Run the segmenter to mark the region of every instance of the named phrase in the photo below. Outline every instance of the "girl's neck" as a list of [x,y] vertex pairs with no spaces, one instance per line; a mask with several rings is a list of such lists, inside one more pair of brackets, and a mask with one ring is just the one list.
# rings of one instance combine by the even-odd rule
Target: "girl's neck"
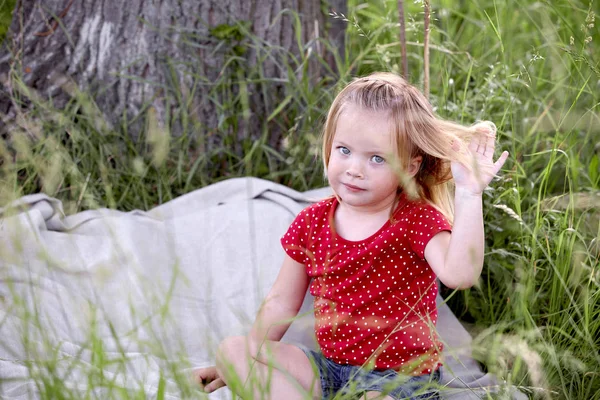
[[397,202],[397,195],[394,199],[383,207],[356,207],[340,201],[335,211],[334,218],[334,225],[338,235],[347,240],[352,241],[360,241],[369,237],[381,229],[390,219],[392,211],[396,206]]
[[375,207],[353,206],[342,201],[339,201],[338,210],[342,212],[344,216],[350,217],[363,218],[377,218],[382,215],[389,216],[392,210],[396,203],[395,198],[392,202]]

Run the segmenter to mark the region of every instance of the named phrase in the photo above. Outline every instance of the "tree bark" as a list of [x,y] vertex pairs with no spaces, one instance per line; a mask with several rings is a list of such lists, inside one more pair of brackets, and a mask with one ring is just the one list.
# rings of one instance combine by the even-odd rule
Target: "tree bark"
[[[339,19],[330,18],[329,21],[330,25],[326,32],[328,36],[327,37],[331,44],[337,51],[337,53],[342,61],[343,62],[345,55],[345,38],[347,23]],[[347,0],[329,0],[329,8],[328,12],[335,11],[339,14],[347,15],[348,13]],[[336,65],[334,63],[333,54],[329,53],[329,65],[335,70]]]
[[[214,92],[215,83],[231,72],[230,90],[236,93],[246,89],[250,97],[243,123],[235,123],[228,127],[241,137],[253,137],[264,131],[266,118],[277,106],[282,84],[288,77],[289,70],[282,60],[284,49],[297,56],[308,49],[298,47],[293,23],[294,19],[286,9],[298,12],[301,23],[301,47],[310,42],[314,52],[325,49],[316,47],[315,34],[326,38],[325,24],[327,17],[318,0],[18,0],[9,34],[7,53],[0,58],[0,75],[6,85],[12,73],[22,76],[24,83],[46,99],[52,99],[54,105],[63,106],[72,98],[64,89],[65,80],[73,80],[83,90],[91,94],[107,121],[117,127],[125,114],[131,120],[149,106],[154,108],[159,121],[170,126],[175,135],[181,128],[172,118],[179,107],[188,107],[201,124],[205,133],[211,134],[224,127],[218,105],[223,95]],[[260,67],[269,87],[240,86],[248,69]],[[16,113],[15,104],[10,97],[10,87],[5,87],[0,96],[0,112],[11,117]],[[320,73],[319,63],[312,61],[309,71],[316,80]],[[139,123],[131,134],[136,137],[142,127]],[[265,99],[264,92],[273,98]],[[270,50],[272,57],[264,57]]]

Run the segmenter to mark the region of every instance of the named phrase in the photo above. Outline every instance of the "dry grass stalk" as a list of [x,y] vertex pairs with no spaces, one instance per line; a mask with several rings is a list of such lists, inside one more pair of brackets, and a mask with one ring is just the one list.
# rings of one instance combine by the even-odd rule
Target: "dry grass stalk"
[[406,45],[405,17],[404,12],[404,0],[398,0],[399,19],[400,27],[400,38],[401,50],[402,66],[401,73],[404,79],[408,79],[408,65]]
[[429,54],[430,18],[430,0],[424,0],[424,90],[424,95],[429,99],[429,87],[430,83],[429,70],[430,70],[429,63]]

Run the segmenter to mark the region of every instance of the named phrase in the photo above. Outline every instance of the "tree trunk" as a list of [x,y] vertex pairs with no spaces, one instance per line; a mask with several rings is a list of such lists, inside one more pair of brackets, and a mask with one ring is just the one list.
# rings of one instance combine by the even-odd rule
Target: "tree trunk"
[[[288,9],[298,13],[301,26],[301,47],[311,42],[311,52],[325,51],[325,46],[317,46],[316,35],[327,37],[325,28],[328,16],[322,12],[321,0],[18,0],[8,38],[8,53],[0,58],[0,73],[6,90],[0,94],[0,114],[15,116],[15,102],[10,99],[10,78],[14,72],[44,99],[52,99],[54,105],[63,106],[72,98],[64,86],[67,80],[74,80],[79,88],[91,94],[106,120],[114,126],[120,125],[124,115],[130,121],[149,106],[154,108],[159,121],[169,126],[173,134],[181,133],[182,127],[174,116],[181,107],[186,107],[208,135],[227,128],[240,138],[260,135],[266,129],[284,129],[266,125],[266,120],[282,99],[281,88],[291,70],[281,58],[285,50],[296,56],[308,54],[308,48],[298,48],[294,26],[294,18]],[[224,94],[215,92],[216,81],[223,83],[223,74],[231,74],[228,90],[248,96],[241,121],[225,125],[219,106]],[[250,69],[259,70],[270,86],[258,88],[246,78]],[[315,79],[320,76],[320,66],[314,55],[308,71]],[[138,136],[144,124],[129,126],[132,136]],[[337,26],[337,46],[343,49],[343,39]],[[279,133],[273,132],[273,140],[278,140]],[[337,5],[346,1],[334,0]]]

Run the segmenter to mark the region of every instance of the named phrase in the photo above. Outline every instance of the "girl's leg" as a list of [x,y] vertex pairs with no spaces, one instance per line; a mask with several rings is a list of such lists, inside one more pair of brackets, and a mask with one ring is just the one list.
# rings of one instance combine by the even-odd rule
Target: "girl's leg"
[[[388,400],[394,400],[394,398],[389,396],[384,396],[381,392],[371,391],[370,391],[365,393],[366,399]],[[438,400],[439,398],[440,397],[434,395],[434,396],[428,398],[432,400]],[[420,395],[418,398],[422,398]]]
[[410,377],[400,377],[395,372],[387,371],[379,372],[375,371],[367,372],[367,381],[363,383],[365,392],[364,398],[368,399],[387,400],[401,399],[424,400],[439,400],[439,394],[436,388],[436,383],[439,382],[439,372],[437,371],[430,375],[426,375]]
[[261,346],[260,351],[249,346],[247,337],[228,337],[220,344],[217,356],[217,368],[219,373],[231,390],[240,395],[244,394],[253,399],[269,398],[274,399],[292,399],[321,398],[320,378],[314,372],[312,364],[306,355],[300,348],[286,343],[267,341]]

